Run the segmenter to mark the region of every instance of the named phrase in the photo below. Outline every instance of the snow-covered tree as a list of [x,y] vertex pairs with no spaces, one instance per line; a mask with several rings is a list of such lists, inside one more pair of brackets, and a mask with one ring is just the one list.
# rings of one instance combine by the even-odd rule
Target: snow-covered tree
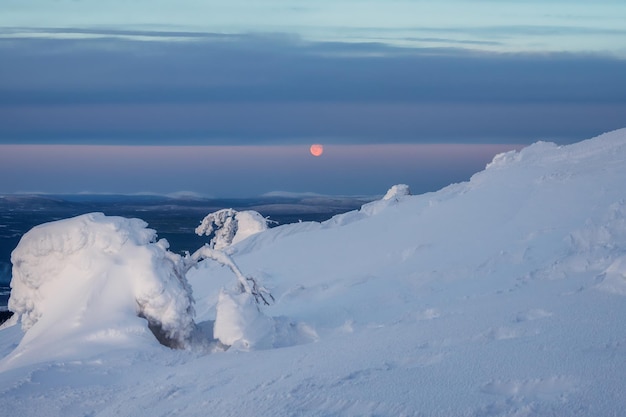
[[12,291],[8,308],[20,317],[22,328],[33,336],[47,328],[57,327],[66,323],[77,323],[76,329],[87,328],[94,332],[120,328],[125,332],[140,332],[137,322],[132,317],[146,318],[149,328],[161,343],[173,347],[184,347],[193,330],[193,297],[185,276],[181,257],[169,251],[167,240],[156,240],[156,233],[142,220],[106,216],[101,213],[92,213],[72,218],[43,224],[32,229],[23,236],[12,255],[13,270]]
[[221,290],[216,309],[216,318],[214,328],[214,337],[220,341],[224,346],[236,345],[245,349],[255,346],[262,345],[266,335],[270,334],[273,328],[272,320],[260,311],[259,305],[268,305],[275,300],[270,292],[258,284],[254,278],[244,275],[232,259],[223,249],[239,242],[254,234],[267,230],[269,221],[256,211],[239,211],[229,208],[208,214],[194,232],[200,236],[211,236],[210,242],[185,259],[186,267],[190,268],[202,259],[210,259],[230,268],[237,278],[238,285],[234,291],[225,289]]
[[[32,339],[45,334],[50,328],[65,329],[57,332],[63,340],[71,340],[81,334],[91,340],[105,340],[109,337],[132,339],[145,333],[148,328],[161,344],[174,348],[184,348],[188,346],[195,327],[192,291],[186,277],[187,272],[203,259],[210,259],[230,268],[238,281],[233,294],[249,304],[250,299],[259,315],[258,304],[270,305],[274,297],[253,278],[244,275],[229,255],[206,245],[183,257],[168,250],[169,244],[165,239],[158,240],[155,232],[143,220],[104,216],[101,212],[39,225],[25,234],[12,254],[13,274],[9,309],[18,315],[27,338]],[[222,319],[219,325],[223,328],[233,321]]]
[[217,211],[209,214],[202,220],[200,225],[195,230],[196,234],[200,236],[212,236],[209,245],[212,249],[220,250],[238,242],[252,235],[268,229],[268,222],[270,221],[257,212],[249,210],[245,211],[238,211],[230,208]]

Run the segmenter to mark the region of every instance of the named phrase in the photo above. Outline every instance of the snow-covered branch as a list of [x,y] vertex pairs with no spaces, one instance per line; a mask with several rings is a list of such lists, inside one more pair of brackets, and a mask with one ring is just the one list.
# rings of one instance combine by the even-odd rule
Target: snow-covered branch
[[234,273],[237,278],[241,292],[253,295],[257,304],[263,303],[265,305],[270,305],[270,301],[274,303],[274,298],[270,292],[264,287],[258,284],[254,277],[245,276],[230,256],[224,252],[213,249],[207,244],[206,244],[184,259],[185,265],[185,272],[192,268],[199,262],[204,259],[211,259],[230,269]]

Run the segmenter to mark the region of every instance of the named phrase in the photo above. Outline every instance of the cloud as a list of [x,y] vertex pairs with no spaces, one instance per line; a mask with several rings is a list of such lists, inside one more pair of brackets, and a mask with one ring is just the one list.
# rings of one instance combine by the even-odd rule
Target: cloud
[[183,30],[160,30],[109,28],[76,27],[0,27],[0,38],[20,40],[37,39],[91,39],[114,38],[148,41],[151,40],[157,41],[174,40],[195,40],[204,39],[215,40],[236,39],[245,35],[228,34]]
[[[531,25],[498,25],[472,26],[415,28],[415,30],[427,32],[456,33],[461,33],[469,36],[504,35],[508,37],[522,35],[543,36],[566,35],[574,36],[605,35],[622,35],[626,34],[626,30],[622,29],[598,26],[568,25]],[[579,23],[586,23],[582,21]]]
[[[203,34],[192,42],[144,41],[117,38],[81,39],[2,39],[0,46],[3,62],[0,72],[0,143],[46,142],[85,143],[253,143],[304,141],[317,137],[346,142],[502,141],[517,142],[523,137],[529,141],[549,137],[578,139],[626,125],[626,61],[608,56],[566,53],[538,54],[498,54],[454,48],[403,48],[377,43],[307,42],[289,35],[223,35]],[[161,31],[99,31],[126,35],[163,36]],[[187,31],[176,36],[190,36]]]
[[623,35],[624,8],[621,1],[607,0],[594,2],[551,0],[538,1],[446,0],[437,2],[417,1],[318,1],[311,5],[293,7],[293,1],[188,1],[123,1],[111,0],[104,3],[91,0],[59,1],[30,0],[26,2],[0,2],[0,27],[4,27],[5,36],[96,37],[129,37],[135,39],[190,39],[213,35],[202,32],[211,31],[226,33],[266,32],[296,33],[309,40],[326,41],[337,39],[360,41],[379,38],[390,44],[405,43],[435,45],[445,38],[447,46],[464,45],[500,51],[525,50],[598,50],[606,48],[618,53],[625,52],[620,39]]

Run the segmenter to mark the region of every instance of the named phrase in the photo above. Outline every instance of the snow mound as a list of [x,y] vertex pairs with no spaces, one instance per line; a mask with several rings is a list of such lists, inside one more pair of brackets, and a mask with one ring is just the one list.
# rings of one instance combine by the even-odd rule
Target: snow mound
[[[147,224],[142,220],[117,217],[108,217],[101,213],[94,213],[40,225],[25,234],[12,254],[13,276],[11,283],[12,290],[8,309],[19,315],[25,335],[23,345],[39,338],[48,340],[52,334],[58,341],[75,337],[92,340],[110,335],[120,338],[141,334],[149,327],[161,342],[176,347],[184,345],[193,329],[193,309],[190,289],[183,274],[179,273],[180,257],[168,251],[168,243],[164,240],[156,241],[156,231],[146,228]],[[147,320],[137,320],[138,316]]]
[[269,349],[309,343],[318,340],[315,330],[305,323],[297,323],[286,317],[269,317],[261,311],[253,295],[249,293],[233,292],[222,289],[219,294],[216,309],[213,337],[228,349],[236,351],[243,351]]
[[411,195],[410,189],[408,185],[404,184],[398,184],[393,186],[392,186],[383,197],[382,200],[387,200],[396,199],[399,197]]
[[238,349],[246,349],[254,348],[269,347],[267,337],[271,334],[273,323],[271,319],[260,312],[253,296],[248,293],[243,293],[235,294],[222,290],[220,293],[217,308],[215,325],[214,330],[214,337],[225,345],[232,346]]

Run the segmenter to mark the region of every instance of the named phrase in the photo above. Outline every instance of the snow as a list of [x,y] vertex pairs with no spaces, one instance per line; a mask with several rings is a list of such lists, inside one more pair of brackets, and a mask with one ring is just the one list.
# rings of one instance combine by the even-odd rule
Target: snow
[[404,196],[411,195],[410,188],[408,185],[404,184],[399,184],[392,186],[383,197],[382,200],[387,200],[396,199],[402,196]]
[[230,208],[219,210],[209,214],[202,220],[200,225],[195,230],[196,234],[200,236],[212,236],[210,242],[210,246],[215,249],[223,249],[239,242],[254,234],[259,233],[268,229],[268,220],[256,211],[249,210],[239,211]]
[[[95,217],[108,226],[84,238],[61,222],[46,242],[22,240],[13,257],[38,273],[20,278],[34,303],[11,301],[12,309],[19,305],[23,322],[36,320],[25,334],[14,317],[0,329],[0,394],[6,415],[39,416],[269,415],[414,416],[619,416],[626,407],[626,328],[623,323],[626,306],[626,128],[566,147],[543,142],[497,156],[468,182],[451,185],[437,192],[414,196],[398,194],[322,223],[312,222],[281,226],[251,235],[226,249],[239,268],[270,289],[276,300],[271,306],[257,305],[249,294],[236,291],[231,270],[207,260],[186,274],[195,300],[195,337],[185,349],[169,349],[158,343],[132,303],[138,292],[128,282],[136,282],[132,268],[148,277],[165,269],[168,253],[140,221]],[[25,255],[46,256],[51,272]],[[77,269],[90,271],[88,281],[69,280],[79,275]],[[143,256],[121,257],[127,249]],[[54,258],[61,247],[66,260]],[[216,334],[229,349],[216,345]],[[105,252],[110,246],[122,251]]]
[[167,250],[166,240],[156,241],[156,231],[146,228],[147,224],[141,220],[105,216],[101,213],[92,213],[35,227],[23,236],[12,255],[13,270],[12,291],[8,308],[21,317],[22,330],[26,332],[18,348],[2,361],[2,366],[12,367],[29,360],[34,360],[53,346],[58,350],[54,355],[66,352],[70,356],[84,349],[78,341],[86,341],[92,351],[99,344],[108,345],[112,342],[134,344],[138,334],[141,339],[153,340],[148,327],[148,321],[154,332],[176,345],[183,344],[191,336],[193,311],[191,293],[185,278],[176,270],[181,257]]
[[252,295],[246,292],[235,294],[222,290],[219,296],[216,311],[216,318],[214,328],[214,337],[224,344],[238,349],[247,350],[251,348],[269,347],[273,346],[267,340],[272,333],[273,329],[273,323],[271,319],[260,312]]

